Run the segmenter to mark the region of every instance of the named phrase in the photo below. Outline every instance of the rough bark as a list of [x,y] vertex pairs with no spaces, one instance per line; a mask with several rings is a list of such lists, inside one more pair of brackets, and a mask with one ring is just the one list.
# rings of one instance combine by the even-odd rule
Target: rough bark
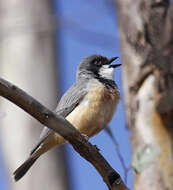
[[[0,5],[0,74],[5,78],[19,85],[28,92],[52,109],[54,109],[57,103],[57,91],[55,57],[55,38],[54,23],[51,4],[51,1],[47,0],[21,0],[11,1],[1,0]],[[27,158],[31,150],[37,141],[42,127],[34,127],[40,125],[20,109],[5,100],[2,100],[0,105],[1,112],[5,112],[6,116],[2,120],[0,130],[1,140],[1,144],[3,148],[4,158],[7,170],[8,170],[10,189],[22,189],[26,190],[33,189],[48,189],[53,190],[58,189],[62,190],[67,188],[67,178],[64,165],[64,154],[62,149],[58,149],[58,152],[53,150],[39,160],[38,164],[36,164],[20,182],[16,183],[13,182],[11,176],[12,172]]]
[[116,8],[118,17],[120,40],[121,49],[123,64],[123,79],[124,97],[126,109],[127,123],[131,133],[131,141],[133,153],[133,157],[136,154],[139,147],[144,147],[149,144],[154,145],[160,149],[160,154],[153,160],[151,164],[140,172],[139,173],[135,172],[134,185],[134,190],[144,190],[148,189],[153,190],[171,190],[173,187],[173,125],[173,3],[166,0],[116,0]]

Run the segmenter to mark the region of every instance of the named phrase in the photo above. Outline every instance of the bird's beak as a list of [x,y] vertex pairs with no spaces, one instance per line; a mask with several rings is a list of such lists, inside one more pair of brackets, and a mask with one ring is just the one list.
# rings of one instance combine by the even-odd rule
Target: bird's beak
[[[117,59],[118,59],[118,57],[114,57],[110,59],[109,60],[109,64],[110,64]],[[110,65],[110,67],[115,68],[121,66],[121,64],[118,64],[114,65]]]

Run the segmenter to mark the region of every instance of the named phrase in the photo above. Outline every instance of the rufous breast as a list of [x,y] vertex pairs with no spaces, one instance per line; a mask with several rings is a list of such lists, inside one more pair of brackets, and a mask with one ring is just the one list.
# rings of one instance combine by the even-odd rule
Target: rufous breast
[[117,88],[113,89],[109,89],[105,87],[102,83],[98,81],[95,81],[88,84],[88,92],[85,96],[81,103],[65,118],[76,127],[81,133],[86,134],[89,138],[97,133],[105,126],[110,122],[115,111],[116,106],[119,100],[119,92]]

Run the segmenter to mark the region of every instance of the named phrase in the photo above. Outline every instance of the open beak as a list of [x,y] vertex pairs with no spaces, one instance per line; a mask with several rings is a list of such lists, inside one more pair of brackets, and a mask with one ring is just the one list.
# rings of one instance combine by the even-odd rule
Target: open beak
[[[118,59],[118,57],[114,57],[110,59],[109,60],[109,64],[110,64],[117,59]],[[110,65],[110,67],[115,68],[121,66],[121,64],[118,64],[114,65]]]

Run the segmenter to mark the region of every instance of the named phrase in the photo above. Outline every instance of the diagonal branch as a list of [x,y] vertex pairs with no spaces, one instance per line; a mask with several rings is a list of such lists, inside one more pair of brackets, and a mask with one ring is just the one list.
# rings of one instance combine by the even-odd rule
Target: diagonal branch
[[57,115],[42,105],[40,103],[30,96],[25,92],[14,85],[1,78],[0,79],[0,96],[4,97],[18,106],[34,117],[36,119],[42,123],[44,125],[58,133],[66,139],[80,155],[90,162],[96,169],[100,174],[110,190],[128,190],[128,189],[123,182],[120,176],[109,164],[103,157],[99,152],[95,146],[94,146],[85,139],[76,128],[75,128],[66,120],[62,117]]

